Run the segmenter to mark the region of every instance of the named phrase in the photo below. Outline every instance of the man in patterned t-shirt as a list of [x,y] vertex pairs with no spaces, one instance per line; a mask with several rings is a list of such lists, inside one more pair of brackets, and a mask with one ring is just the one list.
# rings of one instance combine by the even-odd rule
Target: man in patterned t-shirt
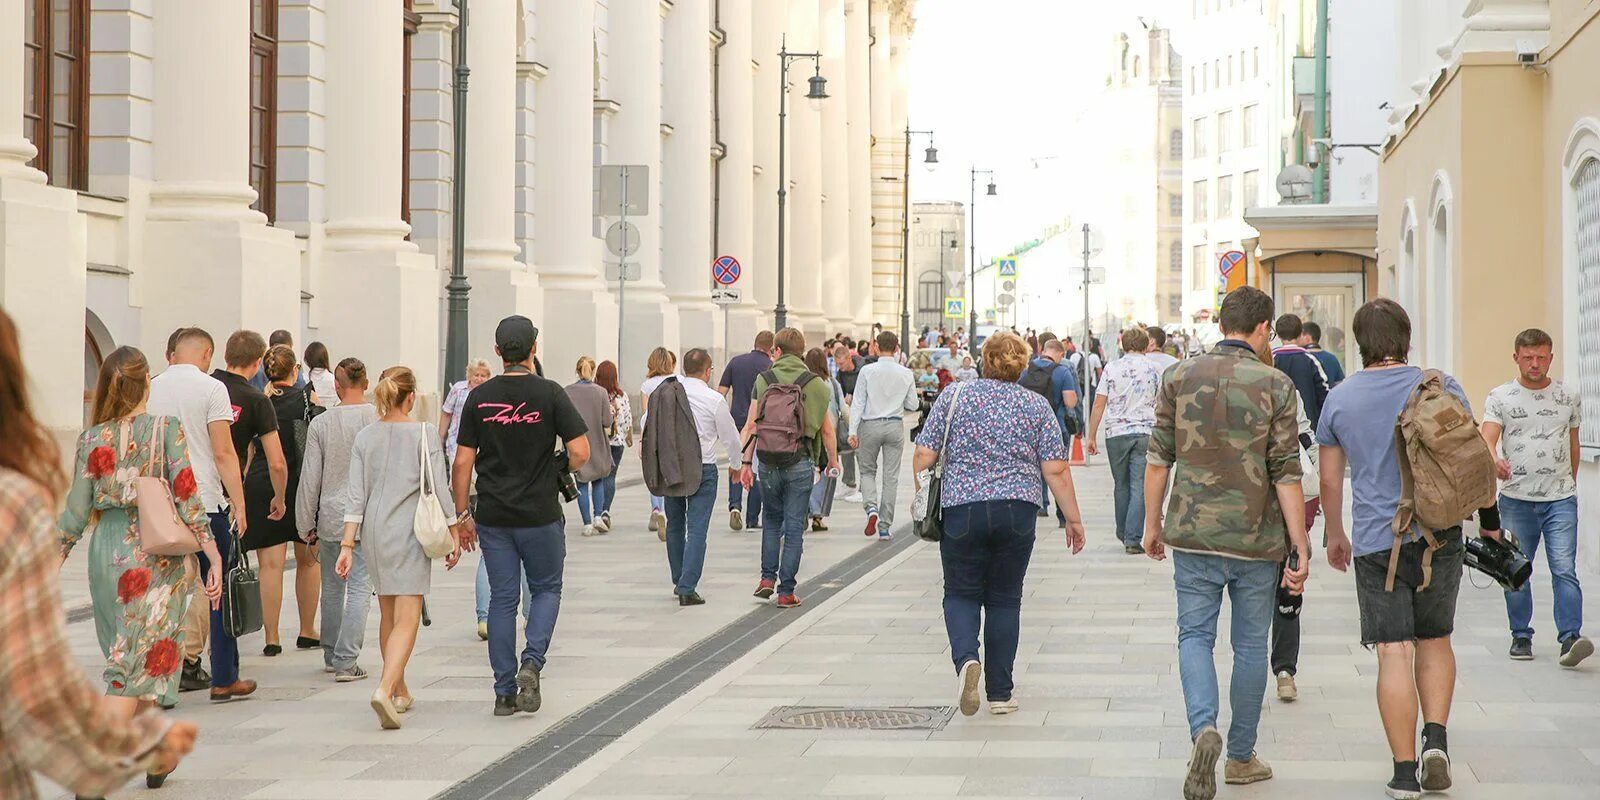
[[[1577,528],[1576,469],[1579,445],[1579,396],[1548,376],[1553,357],[1553,339],[1543,330],[1529,329],[1520,333],[1514,341],[1514,358],[1520,376],[1490,391],[1486,404],[1482,434],[1497,455],[1497,468],[1502,482],[1499,507],[1505,527],[1516,534],[1528,559],[1535,559],[1542,538],[1553,583],[1554,617],[1561,649],[1560,664],[1573,668],[1594,652],[1594,645],[1581,634],[1583,603],[1581,587],[1576,572]],[[1513,641],[1508,655],[1514,660],[1532,660],[1533,602],[1531,583],[1505,596]]]

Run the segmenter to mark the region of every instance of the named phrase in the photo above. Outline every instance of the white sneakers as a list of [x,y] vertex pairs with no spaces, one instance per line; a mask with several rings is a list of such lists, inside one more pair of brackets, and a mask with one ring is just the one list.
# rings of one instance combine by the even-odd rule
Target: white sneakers
[[648,526],[650,530],[656,531],[659,540],[665,542],[667,537],[666,518],[663,512],[658,510],[652,510],[649,519]]
[[959,674],[959,706],[961,713],[965,716],[972,716],[976,714],[980,706],[979,687],[982,672],[981,665],[977,660],[968,660],[963,664]]
[[999,701],[990,701],[989,706],[990,713],[993,715],[1009,715],[1017,712],[1019,707],[1015,698]]

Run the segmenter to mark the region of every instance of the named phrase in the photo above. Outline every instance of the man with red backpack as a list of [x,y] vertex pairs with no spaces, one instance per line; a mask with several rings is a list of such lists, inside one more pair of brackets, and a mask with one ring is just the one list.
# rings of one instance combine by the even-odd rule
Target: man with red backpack
[[780,357],[754,381],[752,412],[742,432],[745,453],[740,478],[746,489],[755,481],[754,469],[759,469],[765,508],[762,529],[761,581],[753,596],[764,599],[776,595],[779,608],[795,608],[802,603],[794,592],[803,549],[803,534],[809,511],[809,498],[819,463],[831,471],[840,468],[833,421],[829,412],[831,393],[827,382],[818,380],[801,359],[807,347],[801,331],[786,327],[774,339]]

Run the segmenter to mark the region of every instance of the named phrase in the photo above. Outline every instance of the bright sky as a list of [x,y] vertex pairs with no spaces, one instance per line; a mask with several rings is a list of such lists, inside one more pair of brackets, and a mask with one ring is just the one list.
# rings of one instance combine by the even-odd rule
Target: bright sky
[[[918,140],[913,157],[912,194],[914,200],[969,200],[969,168],[993,169],[998,195],[984,197],[985,176],[978,176],[977,247],[980,261],[1036,236],[1045,225],[1065,217],[1074,206],[1073,166],[1094,155],[1073,144],[1095,120],[1081,117],[1083,105],[1103,89],[1112,56],[1112,33],[1119,23],[1144,15],[1171,27],[1178,23],[1183,0],[917,0],[911,53],[910,120],[913,129],[934,131],[941,164],[930,173],[917,162],[925,142]],[[1034,167],[1031,158],[1047,158]]]

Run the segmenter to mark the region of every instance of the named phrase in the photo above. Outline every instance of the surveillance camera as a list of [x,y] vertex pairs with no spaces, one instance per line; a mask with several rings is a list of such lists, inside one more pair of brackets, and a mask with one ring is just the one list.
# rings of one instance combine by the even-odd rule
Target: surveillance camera
[[1518,62],[1525,67],[1531,67],[1538,66],[1542,49],[1536,41],[1527,39],[1519,39],[1515,44]]

